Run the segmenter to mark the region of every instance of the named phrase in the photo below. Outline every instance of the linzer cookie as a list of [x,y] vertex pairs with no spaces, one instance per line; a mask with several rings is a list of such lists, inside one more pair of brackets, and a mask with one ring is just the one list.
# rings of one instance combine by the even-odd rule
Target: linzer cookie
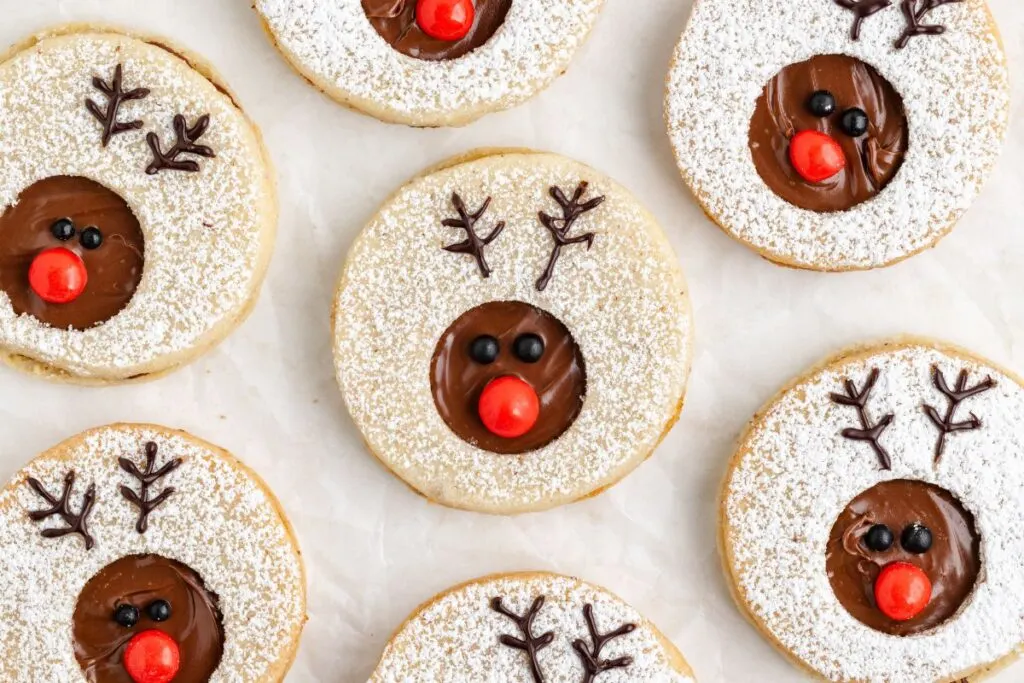
[[365,0],[256,0],[254,5],[275,45],[301,75],[338,102],[386,121],[419,126],[460,126],[488,113],[514,107],[535,95],[564,72],[596,21],[604,0]]
[[1019,378],[966,351],[930,340],[901,339],[840,353],[791,383],[758,413],[742,439],[727,476],[721,506],[721,549],[736,600],[755,625],[791,659],[828,680],[906,683],[973,681],[1017,655],[1024,643],[1024,509],[1020,504],[1024,483],[1024,388]]
[[631,680],[664,683],[694,683],[693,673],[682,655],[655,626],[610,592],[575,578],[537,572],[485,577],[448,590],[417,609],[390,640],[369,683],[413,682],[456,683],[487,680],[530,681],[537,683],[619,683]]
[[674,254],[658,224],[627,190],[593,169],[556,155],[523,151],[480,150],[428,171],[394,193],[356,240],[344,266],[333,314],[336,371],[346,403],[371,452],[415,490],[437,503],[499,514],[545,509],[593,495],[616,483],[650,455],[680,413],[689,368],[691,342],[690,313],[686,286]]
[[294,657],[305,618],[304,570],[294,535],[275,498],[256,475],[229,454],[185,433],[154,426],[121,424],[90,430],[57,446],[30,462],[0,493],[0,642],[6,645],[0,664],[0,679],[14,683],[49,681],[87,681],[98,683],[214,683],[233,681],[272,683],[282,680]]
[[707,215],[732,236],[774,262],[793,267],[829,271],[870,269],[895,263],[933,246],[947,234],[977,195],[1000,150],[1008,122],[1009,84],[1003,49],[984,0],[705,0],[695,3],[689,24],[675,53],[667,85],[666,119],[680,171]]
[[38,35],[13,50],[1,64],[0,147],[9,151],[0,170],[0,357],[22,369],[52,378],[99,384],[146,378],[176,369],[222,339],[244,318],[254,301],[271,251],[276,222],[273,181],[258,133],[222,85],[200,61],[159,41],[75,26]]

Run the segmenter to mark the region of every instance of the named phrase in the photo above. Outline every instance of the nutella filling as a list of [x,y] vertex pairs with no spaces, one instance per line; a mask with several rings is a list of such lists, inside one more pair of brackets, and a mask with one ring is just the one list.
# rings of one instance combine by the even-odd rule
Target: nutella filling
[[431,61],[442,61],[456,59],[465,55],[486,43],[502,25],[511,6],[513,0],[475,0],[475,16],[473,25],[466,36],[456,41],[445,41],[432,37],[423,31],[416,21],[417,0],[362,0],[363,9],[377,33],[396,50],[410,57]]
[[[501,454],[521,454],[538,449],[554,441],[570,427],[581,411],[586,391],[586,375],[583,357],[570,332],[559,320],[542,310],[522,302],[488,302],[463,314],[444,333],[436,346],[431,365],[431,387],[438,412],[454,433],[466,441],[482,449]],[[525,434],[516,438],[504,438],[490,432],[481,421],[477,407],[483,389],[495,378],[511,375],[522,379],[533,388],[539,398],[540,412],[536,424]],[[534,362],[524,362],[514,352],[516,341],[523,335],[537,335],[543,343],[543,354]],[[471,349],[475,340],[485,336],[497,339],[498,353],[492,363],[480,363],[471,356]]]
[[[126,307],[141,281],[144,263],[144,238],[138,221],[124,200],[112,191],[84,177],[54,176],[34,183],[22,192],[16,203],[0,215],[0,288],[9,298],[15,313],[31,315],[54,328],[84,330],[108,321]],[[88,278],[85,290],[73,301],[66,303],[49,303],[40,298],[29,284],[29,269],[39,252],[55,247],[63,247],[76,253],[84,263]],[[58,240],[52,229],[55,223],[66,218],[74,224],[74,235],[68,240]],[[98,230],[102,240],[98,247],[86,249],[82,234],[88,227]]]
[[[955,615],[972,592],[980,571],[980,540],[972,516],[949,491],[920,481],[896,480],[878,484],[856,497],[841,514],[832,528],[826,552],[826,570],[836,598],[854,618],[875,630],[892,635],[905,636],[928,631],[944,623]],[[877,609],[874,594],[874,584],[883,567],[894,562],[907,562],[923,570],[932,585],[931,598],[924,610],[908,621],[894,621]],[[903,547],[901,537],[903,531],[913,524],[924,525],[931,533],[931,547],[924,552],[910,552]],[[883,552],[869,549],[865,537],[874,525],[885,525],[892,533],[892,546]]]
[[[855,58],[844,55],[823,55],[786,67],[770,81],[757,101],[749,132],[749,146],[758,174],[774,193],[795,206],[817,212],[830,212],[847,210],[875,196],[889,183],[899,170],[908,146],[908,127],[902,99],[888,81],[869,65]],[[789,157],[789,145],[795,134],[808,130],[825,133],[838,143],[846,160],[845,168],[821,183],[807,182],[794,168]],[[842,126],[843,114],[855,108],[867,114],[868,124],[866,132],[857,136],[850,135]],[[827,116],[816,115],[808,105],[812,94],[826,90],[834,99],[834,110]]]
[[[205,683],[218,667],[223,651],[224,634],[217,596],[206,589],[202,579],[193,571],[181,563],[155,555],[137,555],[122,558],[105,567],[85,585],[78,599],[73,618],[74,653],[89,683],[135,683],[122,663],[125,648],[134,636],[149,630],[159,630],[172,637],[180,651],[180,667],[173,683]],[[137,622],[129,628],[114,619],[118,608],[125,605],[137,608]],[[165,601],[169,607],[169,617],[157,622],[151,617],[151,607],[155,601]]]

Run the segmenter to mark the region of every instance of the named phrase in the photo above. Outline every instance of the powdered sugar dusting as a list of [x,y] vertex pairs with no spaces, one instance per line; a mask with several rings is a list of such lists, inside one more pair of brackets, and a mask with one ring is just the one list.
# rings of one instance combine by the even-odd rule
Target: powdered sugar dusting
[[[122,35],[85,33],[47,39],[0,66],[0,146],[5,160],[0,177],[0,206],[11,206],[28,185],[54,175],[86,176],[123,196],[139,221],[145,238],[146,264],[140,287],[126,308],[109,322],[85,331],[55,329],[30,316],[16,316],[5,293],[0,292],[0,347],[83,377],[128,377],[136,373],[159,371],[162,358],[179,355],[210,341],[211,331],[238,316],[253,294],[260,256],[272,234],[275,211],[272,197],[267,197],[267,172],[255,133],[240,111],[204,77],[164,49]],[[207,112],[212,122],[201,142],[215,149],[216,159],[202,159],[200,173],[165,171],[151,177],[144,172],[152,157],[144,134],[157,131],[166,149],[173,143],[172,118],[182,112],[190,124]],[[95,75],[108,80],[119,63],[124,65],[125,88],[146,87],[153,91],[147,98],[122,105],[121,120],[143,120],[145,129],[115,136],[107,148],[101,147],[101,126],[85,108],[85,99],[100,97],[90,82]]]
[[629,622],[638,625],[638,630],[609,642],[601,652],[602,658],[633,657],[633,663],[627,668],[610,670],[599,675],[601,683],[641,681],[652,683],[687,683],[693,680],[674,670],[656,633],[642,616],[611,593],[573,578],[550,575],[539,575],[528,578],[512,576],[491,579],[455,589],[417,614],[396,634],[386,649],[370,683],[441,683],[484,679],[509,683],[533,683],[526,653],[501,644],[498,639],[505,634],[522,638],[514,622],[490,609],[491,599],[502,596],[505,607],[517,614],[525,614],[538,596],[546,596],[545,604],[536,617],[534,635],[553,632],[555,641],[537,655],[547,683],[580,683],[585,673],[572,642],[578,639],[591,643],[583,613],[584,604],[592,604],[597,625],[603,634]]
[[[727,482],[724,524],[739,592],[758,621],[794,655],[829,679],[899,683],[956,679],[1012,653],[1024,640],[1024,430],[1020,417],[1024,412],[1024,390],[1015,380],[980,360],[918,344],[897,350],[883,349],[831,366],[789,390],[768,409],[740,449],[743,454]],[[833,524],[847,504],[860,493],[883,480],[910,478],[947,488],[974,515],[981,540],[983,568],[974,592],[955,618],[929,633],[903,638],[877,633],[849,615],[834,596],[825,569],[826,544]],[[946,402],[931,380],[935,365],[952,381],[963,368],[970,371],[972,384],[990,375],[997,383],[996,388],[971,398],[969,405],[960,409],[964,419],[970,411],[981,417],[981,429],[949,435],[940,464],[933,464],[938,432],[923,410],[924,404],[944,408]],[[832,403],[829,392],[840,391],[846,377],[861,384],[874,367],[881,373],[870,399],[871,415],[895,414],[895,421],[880,439],[893,458],[892,472],[879,471],[876,457],[868,445],[843,438],[840,432],[857,420],[850,408]]]
[[[799,266],[833,269],[868,268],[889,264],[935,243],[969,207],[999,152],[1008,119],[1009,87],[1003,52],[991,27],[984,0],[945,5],[931,12],[927,21],[947,26],[944,35],[915,37],[904,50],[893,48],[905,25],[898,3],[864,21],[859,42],[849,39],[854,14],[830,0],[702,0],[695,4],[691,21],[675,54],[676,64],[669,77],[666,113],[671,138],[682,173],[710,214],[735,237],[773,258]],[[823,54],[847,54],[873,65],[902,96],[909,124],[910,146],[899,173],[877,197],[846,212],[822,214],[794,207],[774,194],[758,176],[748,146],[748,131],[755,104],[768,80],[786,66]]]
[[[511,154],[462,164],[414,181],[398,192],[364,230],[351,249],[336,303],[335,354],[338,377],[349,409],[371,450],[412,486],[438,502],[500,513],[571,502],[619,479],[651,452],[679,407],[688,374],[690,347],[690,313],[682,274],[663,234],[627,191],[595,171],[570,160],[547,154]],[[567,325],[582,353],[587,369],[587,392],[582,412],[567,432],[547,447],[521,456],[496,455],[467,444],[450,430],[436,411],[430,385],[430,361],[440,336],[459,315],[487,301],[523,301],[549,312]],[[554,245],[537,212],[557,208],[548,192],[554,184],[571,194],[580,181],[590,181],[589,196],[607,195],[606,203],[579,219],[572,234],[597,233],[592,250],[580,246],[564,249],[548,289],[539,293],[535,287]],[[485,252],[494,274],[484,280],[471,256],[450,254],[441,248],[465,234],[442,226],[442,220],[454,215],[450,198],[455,191],[473,208],[493,197],[487,220],[507,222],[507,229]]]
[[451,113],[466,110],[489,111],[511,107],[531,97],[564,71],[594,24],[604,0],[514,0],[504,23],[487,43],[461,58],[447,61],[422,61],[397,52],[375,31],[362,8],[361,0],[257,0],[255,4],[279,44],[296,58],[302,70],[315,81],[324,82],[355,100],[369,101],[397,118],[421,125],[435,125]]
[[[272,501],[247,473],[188,435],[125,426],[95,429],[67,451],[47,453],[29,464],[0,495],[0,643],[4,648],[0,677],[11,682],[81,683],[85,679],[73,653],[72,618],[81,587],[107,564],[130,554],[156,554],[187,564],[203,578],[208,589],[218,595],[225,631],[223,658],[210,683],[269,682],[268,670],[290,650],[304,620],[304,582],[298,551]],[[87,485],[96,484],[96,503],[87,524],[97,544],[87,552],[79,536],[43,539],[40,530],[61,524],[53,518],[37,524],[30,521],[26,512],[47,506],[24,482],[28,476],[37,477],[49,491],[58,493],[69,468],[77,473],[71,508],[77,511]],[[151,440],[159,444],[160,462],[177,457],[185,462],[161,481],[177,491],[149,517],[149,530],[141,536],[134,529],[139,510],[122,497],[118,487],[135,482],[118,467],[117,457],[126,456],[141,464],[144,443]]]

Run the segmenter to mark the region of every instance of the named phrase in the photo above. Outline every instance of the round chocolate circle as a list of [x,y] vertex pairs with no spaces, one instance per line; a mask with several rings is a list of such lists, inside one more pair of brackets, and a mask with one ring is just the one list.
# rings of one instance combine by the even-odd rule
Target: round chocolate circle
[[[139,222],[123,198],[102,185],[84,177],[53,176],[32,184],[21,193],[17,202],[0,216],[0,289],[8,295],[15,313],[31,315],[54,328],[84,330],[107,322],[126,307],[135,293],[142,278],[144,262],[144,238]],[[41,251],[59,246],[69,249],[82,258],[88,277],[84,291],[71,302],[58,304],[45,302],[30,286],[28,274],[33,261]],[[67,240],[58,238],[70,234],[65,221],[70,221],[76,230]],[[54,229],[59,222],[61,230]]]
[[[123,664],[124,650],[135,636],[148,630],[158,630],[172,637],[180,650],[180,668],[174,679],[175,683],[202,683],[208,680],[220,663],[224,644],[223,621],[218,605],[218,596],[207,590],[201,577],[190,568],[178,562],[156,555],[133,555],[118,559],[104,568],[86,583],[79,596],[73,616],[73,631],[75,655],[88,680],[97,683],[133,683]],[[115,616],[127,606],[137,609],[137,619],[131,627],[120,624]],[[167,615],[166,619],[153,620],[154,612],[159,616]],[[162,601],[169,609],[163,610]]]
[[[757,101],[749,132],[749,146],[757,172],[772,191],[786,201],[800,208],[818,212],[845,211],[876,196],[897,174],[908,147],[908,126],[902,98],[893,87],[875,68],[856,58],[845,55],[821,55],[786,67],[768,82]],[[795,134],[806,130],[815,130],[829,135],[843,149],[846,165],[836,175],[820,183],[812,183],[801,177],[789,160],[789,144]],[[867,113],[867,132],[854,136],[844,129],[843,118],[853,108]],[[812,96],[826,90],[834,97],[834,111],[824,116],[809,106]]]
[[[567,327],[551,314],[529,304],[513,301],[496,301],[478,306],[461,315],[442,335],[436,346],[431,364],[431,387],[438,412],[453,432],[466,441],[482,449],[501,454],[521,454],[536,450],[551,443],[569,429],[581,411],[586,391],[586,369],[581,352]],[[540,417],[530,431],[517,438],[503,438],[489,431],[478,416],[477,405],[482,391],[491,380],[510,375],[522,379],[535,390],[540,402]],[[493,362],[485,364],[475,361],[471,353],[474,341],[485,334],[498,340],[499,354]],[[527,334],[539,337],[543,345],[542,355],[535,361],[524,361],[515,354],[516,340]]]
[[[956,614],[972,592],[980,570],[980,538],[975,527],[974,518],[952,494],[940,487],[915,480],[896,480],[879,483],[857,496],[845,509],[832,527],[826,553],[826,570],[836,598],[854,618],[875,630],[892,635],[905,636],[928,631],[944,623]],[[909,563],[923,570],[931,583],[932,591],[927,607],[918,615],[908,621],[895,621],[883,614],[875,604],[874,585],[882,569],[895,562]],[[886,525],[897,539],[884,551],[872,550],[867,542],[868,533],[877,525]],[[931,532],[931,545],[925,552],[917,547],[903,547],[909,538],[918,536],[906,530],[925,527]]]
[[382,38],[398,52],[413,58],[429,61],[445,61],[459,58],[484,45],[497,31],[504,22],[513,0],[475,0],[475,16],[473,24],[466,36],[454,41],[446,41],[428,35],[419,25],[416,16],[418,0],[362,0],[362,7],[373,27]]

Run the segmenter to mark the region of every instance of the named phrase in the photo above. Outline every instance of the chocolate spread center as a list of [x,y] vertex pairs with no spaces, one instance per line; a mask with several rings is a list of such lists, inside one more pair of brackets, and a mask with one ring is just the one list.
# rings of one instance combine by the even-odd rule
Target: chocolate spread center
[[504,22],[513,0],[475,0],[475,14],[474,23],[467,35],[457,41],[446,41],[431,37],[421,29],[416,20],[416,0],[362,0],[363,9],[376,31],[396,50],[410,57],[431,61],[442,61],[456,59],[485,44],[496,32]]

